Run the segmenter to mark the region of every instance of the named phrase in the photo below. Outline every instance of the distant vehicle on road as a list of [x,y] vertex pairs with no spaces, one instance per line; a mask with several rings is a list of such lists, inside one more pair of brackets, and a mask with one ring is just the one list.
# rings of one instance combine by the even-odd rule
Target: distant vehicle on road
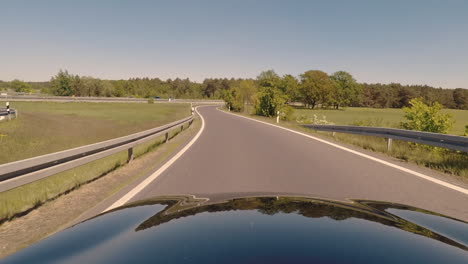
[[[167,196],[133,203],[108,212],[63,231],[5,259],[6,263],[183,263],[356,263],[468,263],[468,223],[427,211],[398,204],[360,200],[349,203],[313,198],[290,196],[265,196],[209,199],[190,196]],[[216,197],[229,197],[221,194]]]
[[160,99],[160,97],[158,96],[154,96],[153,99]]

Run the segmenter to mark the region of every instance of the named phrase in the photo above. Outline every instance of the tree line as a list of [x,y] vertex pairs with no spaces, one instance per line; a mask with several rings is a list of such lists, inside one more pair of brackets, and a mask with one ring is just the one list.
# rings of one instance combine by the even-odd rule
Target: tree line
[[[323,71],[315,70],[307,71],[297,76],[288,74],[281,76],[272,70],[264,71],[255,79],[213,78],[206,79],[201,83],[179,78],[163,80],[156,78],[131,78],[127,80],[105,80],[93,77],[74,75],[65,70],[61,70],[47,82],[25,82],[18,80],[7,82],[0,81],[0,90],[13,90],[21,93],[38,92],[61,96],[89,96],[149,98],[156,97],[167,98],[224,99],[233,110],[242,110],[245,104],[264,103],[269,102],[270,106],[298,102],[309,108],[336,108],[349,106],[383,108],[401,108],[409,105],[410,99],[421,98],[427,103],[439,102],[444,108],[468,109],[468,90],[460,88],[454,89],[435,88],[427,85],[404,85],[397,83],[386,84],[374,83],[358,83],[351,74],[344,71],[339,71],[329,75]],[[276,107],[265,111],[270,112],[275,111]]]

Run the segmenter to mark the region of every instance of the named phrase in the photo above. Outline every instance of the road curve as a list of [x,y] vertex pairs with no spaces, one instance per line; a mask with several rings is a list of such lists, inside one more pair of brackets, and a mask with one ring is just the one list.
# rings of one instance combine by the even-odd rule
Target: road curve
[[129,201],[134,201],[161,195],[192,194],[199,196],[215,196],[220,193],[231,193],[241,195],[247,193],[287,193],[339,200],[358,199],[376,200],[406,204],[433,211],[468,221],[468,195],[464,194],[396,169],[339,149],[315,140],[277,128],[222,112],[213,107],[203,107],[198,109],[205,121],[205,129],[198,140],[171,166]]

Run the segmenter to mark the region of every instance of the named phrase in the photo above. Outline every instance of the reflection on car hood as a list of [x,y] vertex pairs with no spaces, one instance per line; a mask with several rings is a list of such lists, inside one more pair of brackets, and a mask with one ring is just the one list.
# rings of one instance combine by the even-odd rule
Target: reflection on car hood
[[133,203],[98,216],[59,233],[5,259],[6,263],[143,263],[147,262],[176,263],[181,262],[204,263],[291,263],[296,262],[341,263],[468,263],[468,223],[424,210],[397,204],[359,200],[348,203],[321,199],[289,196],[269,197],[248,197],[216,201],[190,196],[169,196]]

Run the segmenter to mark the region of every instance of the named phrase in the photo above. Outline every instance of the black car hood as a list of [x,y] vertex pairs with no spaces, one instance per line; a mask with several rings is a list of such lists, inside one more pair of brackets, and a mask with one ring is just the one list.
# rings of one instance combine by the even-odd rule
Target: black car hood
[[348,203],[321,199],[289,196],[248,197],[216,201],[190,196],[161,197],[130,204],[103,214],[61,232],[1,261],[7,263],[177,263],[181,262],[196,263],[366,263],[468,263],[468,223],[424,210],[398,204],[359,200]]

